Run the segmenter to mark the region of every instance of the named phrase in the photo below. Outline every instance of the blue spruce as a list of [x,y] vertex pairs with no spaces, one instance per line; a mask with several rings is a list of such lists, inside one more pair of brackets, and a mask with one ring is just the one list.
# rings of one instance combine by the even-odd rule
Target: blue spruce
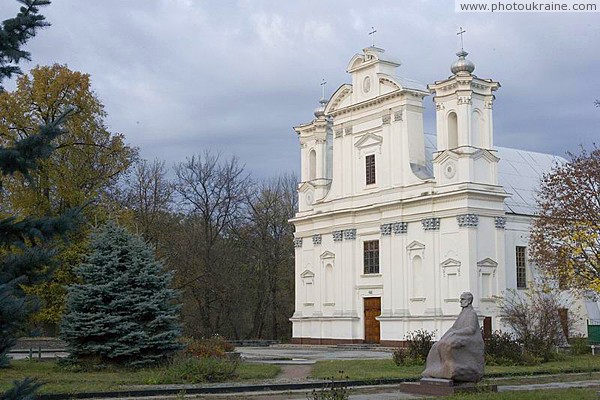
[[86,262],[78,267],[76,272],[82,283],[70,286],[67,301],[67,310],[61,324],[61,338],[65,340],[73,358],[79,361],[93,361],[139,367],[155,365],[167,359],[180,348],[178,341],[181,331],[178,319],[179,307],[175,302],[177,292],[169,287],[173,275],[164,272],[162,263],[157,261],[151,248],[139,237],[131,234],[125,229],[109,222],[92,239],[91,245],[92,251]]

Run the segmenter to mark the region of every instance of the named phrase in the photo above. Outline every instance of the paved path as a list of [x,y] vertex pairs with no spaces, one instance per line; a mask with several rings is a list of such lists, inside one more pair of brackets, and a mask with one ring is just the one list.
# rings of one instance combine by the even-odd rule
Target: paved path
[[388,348],[367,348],[363,349],[359,348],[348,348],[329,346],[303,346],[278,345],[269,347],[239,347],[235,349],[248,361],[266,363],[289,364],[312,364],[319,360],[360,359],[386,359],[392,357],[392,349]]

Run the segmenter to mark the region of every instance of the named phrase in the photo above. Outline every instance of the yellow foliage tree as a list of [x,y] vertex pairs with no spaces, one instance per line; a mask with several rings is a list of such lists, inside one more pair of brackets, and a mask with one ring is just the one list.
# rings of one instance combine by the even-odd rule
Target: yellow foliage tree
[[[26,178],[18,174],[6,179],[3,184],[5,190],[2,194],[5,213],[18,216],[48,216],[59,215],[69,208],[89,202],[84,212],[90,221],[105,220],[109,194],[116,184],[119,177],[129,168],[136,156],[137,150],[126,145],[123,134],[110,133],[104,122],[106,115],[103,105],[92,90],[89,74],[69,70],[65,65],[56,64],[51,66],[39,66],[19,78],[15,91],[0,93],[0,145],[7,146],[38,132],[39,126],[49,124],[69,109],[74,110],[64,125],[66,132],[55,141],[56,150],[47,159],[40,161],[39,169]],[[53,280],[28,290],[42,298],[46,307],[34,317],[40,322],[57,323],[62,314],[65,294],[64,286],[73,281],[72,267],[80,263],[86,248],[85,230],[64,247],[59,255],[60,266],[55,272]]]

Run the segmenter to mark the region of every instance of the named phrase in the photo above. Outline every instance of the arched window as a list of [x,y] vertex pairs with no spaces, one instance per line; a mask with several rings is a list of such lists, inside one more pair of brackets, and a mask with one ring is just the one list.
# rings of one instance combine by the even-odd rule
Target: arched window
[[423,297],[424,290],[423,289],[423,277],[422,258],[418,255],[413,257],[412,262],[412,280],[413,288],[412,292],[414,298],[419,298]]
[[309,180],[313,180],[316,179],[316,153],[314,149],[310,151],[309,156]]
[[455,112],[452,112],[448,114],[447,128],[448,134],[448,149],[452,149],[458,147],[458,133],[457,116]]

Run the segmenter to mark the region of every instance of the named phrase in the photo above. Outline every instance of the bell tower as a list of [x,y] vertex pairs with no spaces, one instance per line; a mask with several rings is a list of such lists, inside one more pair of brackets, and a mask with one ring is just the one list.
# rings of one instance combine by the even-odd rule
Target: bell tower
[[433,95],[436,111],[437,151],[434,155],[434,175],[441,184],[467,182],[497,185],[497,164],[499,160],[494,154],[493,145],[493,125],[492,108],[495,97],[493,93],[500,87],[499,83],[490,79],[482,79],[473,74],[476,66],[465,57],[469,54],[462,49],[457,54],[458,58],[451,66],[452,75],[447,79],[430,84],[428,88]]

